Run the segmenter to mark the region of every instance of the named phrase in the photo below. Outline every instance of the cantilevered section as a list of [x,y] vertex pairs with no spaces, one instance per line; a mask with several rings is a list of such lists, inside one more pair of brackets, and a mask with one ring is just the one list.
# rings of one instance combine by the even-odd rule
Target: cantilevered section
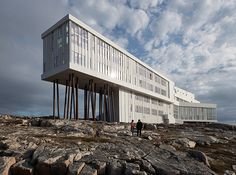
[[[87,119],[91,118],[101,120],[127,122],[140,119],[145,122],[154,123],[160,123],[167,119],[171,123],[175,123],[174,112],[175,95],[174,86],[174,82],[164,75],[144,63],[134,56],[94,30],[71,15],[67,15],[42,34],[43,44],[43,73],[41,76],[42,80],[54,82],[54,105],[53,109],[55,115],[56,100],[55,85],[61,84],[65,85],[64,118],[72,118],[74,111],[74,118],[79,118],[78,113],[78,88],[84,89],[84,118]],[[100,105],[96,108],[97,99]],[[99,99],[95,98],[99,95]]]

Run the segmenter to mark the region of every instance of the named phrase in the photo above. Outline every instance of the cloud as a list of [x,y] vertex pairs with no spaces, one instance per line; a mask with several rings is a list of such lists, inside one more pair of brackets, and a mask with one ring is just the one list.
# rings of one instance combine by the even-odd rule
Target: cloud
[[235,80],[234,76],[236,68],[236,33],[234,29],[236,22],[236,1],[190,1],[178,0],[176,1],[167,1],[162,9],[156,13],[157,17],[152,20],[149,26],[151,34],[144,47],[146,51],[146,60],[154,67],[164,70],[176,83],[179,86],[195,93],[199,100],[204,102],[217,103],[219,111],[219,120],[233,120],[234,116],[236,100],[235,88]]
[[106,28],[107,29],[111,31],[117,28],[119,28],[125,31],[130,34],[135,35],[138,31],[143,29],[148,25],[149,19],[148,14],[147,16],[146,12],[141,9],[132,9],[127,6],[124,2],[114,1],[108,1],[102,0],[98,2],[99,1],[94,0],[82,1],[84,0],[79,0],[77,1],[72,1],[71,5],[71,9],[74,14],[80,19],[90,25],[94,27],[102,33],[105,33]]
[[[42,70],[42,48],[41,33],[47,28],[59,19],[66,14],[65,1],[58,1],[55,3],[48,1],[43,2],[35,1],[17,1],[13,2],[7,1],[2,1],[0,4],[0,20],[2,24],[0,26],[0,62],[1,60],[0,69],[0,79],[1,83],[0,90],[0,113],[23,114],[30,114],[39,115],[48,114],[51,109],[51,100],[50,96],[51,88],[48,83],[40,81],[40,77]],[[52,7],[55,7],[55,9],[52,16]],[[42,8],[45,11],[42,13]]]
[[1,23],[0,28],[0,80],[1,84],[0,89],[0,113],[23,113],[27,110],[29,114],[46,114],[51,113],[51,84],[40,81],[40,75],[42,72],[42,41],[40,37],[41,33],[68,13],[70,13],[101,33],[131,52],[156,69],[159,69],[170,77],[180,87],[193,92],[200,101],[214,103],[218,103],[218,115],[220,120],[233,120],[235,115],[236,93],[232,93],[236,90],[236,80],[235,76],[236,70],[236,1],[232,0],[225,1],[219,0],[175,0],[171,1],[155,0],[136,1],[132,0],[86,0],[30,1],[26,0],[20,1],[15,0],[11,1],[1,1],[0,6],[0,19]]
[[159,2],[161,5],[162,1],[162,0],[161,1],[155,0],[149,0],[141,1],[133,0],[129,0],[129,5],[133,8],[141,9],[146,10],[150,8],[152,8],[156,7]]
[[177,13],[169,11],[165,11],[161,13],[157,18],[153,19],[150,25],[150,30],[155,36],[158,40],[155,41],[158,41],[159,39],[159,42],[162,41],[164,42],[169,39],[168,37],[169,35],[177,33],[180,29],[182,21],[181,15]]

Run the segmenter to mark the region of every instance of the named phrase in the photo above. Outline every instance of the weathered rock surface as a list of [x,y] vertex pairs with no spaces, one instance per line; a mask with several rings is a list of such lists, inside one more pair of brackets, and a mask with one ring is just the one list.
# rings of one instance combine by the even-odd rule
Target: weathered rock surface
[[33,167],[28,160],[24,160],[20,161],[13,165],[11,168],[12,175],[33,175]]
[[176,140],[171,144],[174,146],[179,147],[194,148],[196,146],[196,142],[188,139],[189,138],[180,138]]
[[0,174],[4,174],[42,175],[73,175],[77,174],[100,175],[121,175],[172,174],[231,174],[235,172],[236,158],[236,138],[234,128],[218,125],[204,124],[206,125],[167,125],[145,124],[142,133],[142,137],[137,137],[136,133],[132,136],[129,124],[121,123],[110,123],[87,121],[54,120],[41,118],[22,118],[5,115],[0,118]]
[[83,162],[76,162],[74,163],[69,165],[68,172],[67,170],[67,175],[76,175],[80,174],[81,171],[85,165],[85,163]]
[[13,157],[0,157],[0,174],[3,175],[7,175],[9,174],[9,170],[12,165],[16,163],[16,159]]
[[188,150],[188,154],[195,159],[206,164],[208,166],[210,166],[207,156],[205,155],[206,154],[200,151],[194,150]]

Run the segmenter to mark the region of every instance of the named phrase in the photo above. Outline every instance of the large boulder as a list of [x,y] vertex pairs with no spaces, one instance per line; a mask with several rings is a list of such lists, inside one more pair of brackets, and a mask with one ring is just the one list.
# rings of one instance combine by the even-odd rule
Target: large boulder
[[235,175],[235,172],[230,170],[226,170],[224,173],[224,175]]
[[138,174],[140,169],[139,165],[138,164],[130,163],[126,163],[125,168],[125,173],[123,174],[127,175],[131,175]]
[[106,162],[101,161],[97,160],[93,160],[91,164],[92,164],[93,167],[97,170],[97,174],[100,175],[102,175],[106,173]]
[[202,135],[204,136],[199,136],[193,137],[193,140],[199,145],[208,145],[220,143],[220,140],[213,136],[212,136]]
[[74,162],[73,164],[69,165],[68,172],[67,170],[67,175],[76,175],[80,174],[81,171],[85,165],[85,163],[83,162]]
[[97,170],[88,165],[85,165],[79,174],[80,175],[97,175]]
[[109,162],[107,165],[106,173],[110,175],[123,175],[123,173],[125,169],[124,164],[123,166],[120,162],[116,161],[111,161],[113,162]]
[[235,172],[236,170],[236,165],[232,165],[232,168]]
[[66,174],[68,166],[74,161],[74,159],[79,151],[79,150],[71,148],[64,149],[62,148],[55,147],[39,146],[35,151],[33,155],[33,160],[32,162],[37,165],[35,165],[35,174],[54,175],[62,175]]
[[157,128],[158,127],[154,124],[145,123],[144,125],[144,129],[149,130],[156,130]]
[[196,146],[196,142],[188,139],[189,138],[178,138],[180,139],[176,139],[172,144],[174,146],[179,147],[194,148]]
[[30,122],[30,125],[33,126],[39,127],[41,123],[41,120],[37,118],[33,118]]
[[203,174],[210,175],[215,174],[209,167],[200,161],[193,157],[192,157],[185,153],[176,151],[170,151],[163,149],[155,148],[157,149],[152,150],[144,159],[150,163],[155,170],[156,175],[157,174],[194,174],[192,175]]
[[53,121],[53,120],[42,119],[40,125],[40,127],[52,127],[54,122]]
[[208,166],[210,167],[210,166],[207,156],[206,157],[205,153],[202,152],[197,150],[188,150],[188,152],[189,156],[190,156],[199,161],[204,163]]
[[11,168],[12,175],[33,175],[33,167],[27,160],[24,160],[20,161],[13,165]]
[[12,165],[16,163],[16,161],[15,157],[0,157],[0,174],[3,175],[7,175],[9,174],[9,170]]
[[5,143],[1,141],[0,144],[0,150],[5,150],[9,148],[8,144]]
[[143,160],[141,162],[141,168],[147,172],[151,174],[155,174],[155,170],[152,166],[151,163],[147,162],[149,161]]

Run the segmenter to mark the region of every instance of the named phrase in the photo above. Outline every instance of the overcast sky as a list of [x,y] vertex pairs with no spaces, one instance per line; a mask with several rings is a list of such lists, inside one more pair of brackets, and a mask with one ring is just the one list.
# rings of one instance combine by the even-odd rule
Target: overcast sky
[[51,98],[52,84],[41,81],[40,76],[42,72],[42,60],[43,52],[40,34],[68,13],[70,13],[104,35],[112,40],[155,69],[160,70],[170,77],[176,84],[179,87],[195,93],[197,99],[203,102],[216,103],[218,106],[218,120],[226,122],[231,121],[236,121],[236,12],[236,0],[105,0],[11,0],[0,0],[0,113],[5,113],[29,115],[42,115],[51,114]]

